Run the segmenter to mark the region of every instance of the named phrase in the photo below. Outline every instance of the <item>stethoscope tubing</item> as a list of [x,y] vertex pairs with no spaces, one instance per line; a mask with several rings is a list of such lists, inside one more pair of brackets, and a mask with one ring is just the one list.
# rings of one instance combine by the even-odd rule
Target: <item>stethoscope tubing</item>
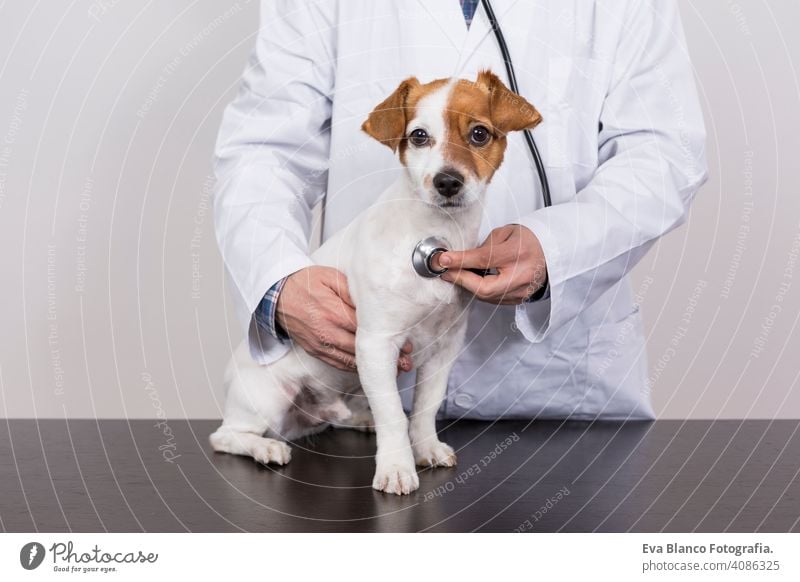
[[[492,6],[489,0],[481,0],[482,4],[490,25],[495,34],[504,62],[509,82],[510,88],[515,94],[520,95],[515,72],[508,47],[501,29],[497,20]],[[538,148],[530,130],[526,129],[523,132],[528,149],[533,159],[540,183],[543,204],[546,208],[552,205],[549,184],[546,172],[542,158]]]

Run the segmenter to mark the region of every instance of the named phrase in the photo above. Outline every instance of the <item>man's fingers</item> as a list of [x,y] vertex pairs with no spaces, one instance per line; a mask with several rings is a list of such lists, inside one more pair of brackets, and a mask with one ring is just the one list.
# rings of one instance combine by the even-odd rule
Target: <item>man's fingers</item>
[[354,371],[356,366],[355,345],[355,335],[342,331],[331,336],[330,340],[326,341],[317,348],[319,358],[336,367],[343,370]]
[[341,330],[337,330],[325,338],[325,342],[322,347],[323,351],[330,353],[338,352],[339,353],[343,353],[354,358],[356,349],[355,346],[355,335],[349,331]]
[[475,295],[484,278],[472,272],[464,270],[453,270],[445,273],[440,277],[444,280],[460,286]]
[[[508,276],[498,275],[490,275],[483,277],[469,271],[449,271],[442,275],[442,279],[453,283],[460,286],[473,294],[476,298],[484,300],[491,299],[495,300],[499,303],[504,301],[504,296],[509,293],[513,282],[512,278]],[[513,298],[509,297],[508,299],[513,302]]]
[[448,251],[435,256],[432,267],[437,268],[445,267],[452,270],[465,269],[485,269],[501,267],[513,261],[519,252],[513,244],[497,243],[490,240],[478,248],[462,251]]
[[332,275],[329,280],[325,281],[326,285],[333,289],[340,298],[348,305],[353,308],[356,308],[350,294],[346,275],[338,270],[332,269]]
[[356,370],[355,363],[355,358],[340,352],[334,355],[327,355],[321,354],[317,356],[318,359],[333,367],[344,371],[353,372]]
[[322,281],[325,285],[333,291],[340,301],[334,308],[338,316],[337,321],[343,328],[355,333],[357,323],[355,306],[349,292],[346,275],[332,268],[331,268],[328,275]]
[[398,368],[404,371],[410,371],[413,367],[412,360],[410,356],[401,356],[398,361]]
[[355,334],[357,327],[356,311],[348,305],[344,304],[337,305],[336,314],[336,324],[338,325],[343,329],[353,334]]
[[406,341],[404,345],[402,346],[401,351],[402,353],[407,354],[411,354],[413,351],[413,347],[410,341]]
[[433,266],[437,267],[436,263],[438,258],[438,264],[439,268],[457,269],[480,268],[486,269],[490,267],[491,253],[489,247],[482,246],[477,248],[463,251],[448,251],[440,254],[435,257]]

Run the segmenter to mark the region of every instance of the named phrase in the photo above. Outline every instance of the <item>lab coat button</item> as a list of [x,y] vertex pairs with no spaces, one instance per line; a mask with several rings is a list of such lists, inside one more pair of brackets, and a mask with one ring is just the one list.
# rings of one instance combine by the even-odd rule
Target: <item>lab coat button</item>
[[457,395],[456,395],[453,402],[457,406],[461,408],[470,408],[473,404],[473,398],[470,394],[462,393]]

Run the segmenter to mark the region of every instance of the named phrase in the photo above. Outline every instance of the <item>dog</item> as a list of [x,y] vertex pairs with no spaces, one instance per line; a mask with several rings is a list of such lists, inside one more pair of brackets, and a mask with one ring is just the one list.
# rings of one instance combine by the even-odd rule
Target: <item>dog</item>
[[[439,79],[423,84],[413,77],[404,80],[397,89],[371,112],[361,129],[393,151],[405,168],[401,177],[351,223],[324,243],[311,257],[316,264],[334,267],[345,273],[358,316],[356,339],[357,373],[339,370],[311,356],[296,346],[278,361],[263,367],[251,359],[246,341],[235,351],[226,371],[227,394],[222,425],[209,438],[215,451],[248,456],[259,462],[282,465],[290,461],[291,451],[286,442],[335,426],[375,431],[377,439],[376,470],[372,488],[391,494],[408,494],[420,487],[415,465],[450,468],[456,464],[455,450],[437,438],[435,418],[445,395],[449,373],[464,343],[470,297],[462,288],[436,278],[424,279],[412,268],[411,255],[417,242],[432,235],[446,241],[450,249],[476,248],[486,188],[504,158],[508,132],[534,128],[543,118],[531,104],[508,89],[496,75],[484,69],[473,82],[462,79]],[[403,410],[397,386],[397,364],[400,348],[410,339],[417,378],[410,420]]]

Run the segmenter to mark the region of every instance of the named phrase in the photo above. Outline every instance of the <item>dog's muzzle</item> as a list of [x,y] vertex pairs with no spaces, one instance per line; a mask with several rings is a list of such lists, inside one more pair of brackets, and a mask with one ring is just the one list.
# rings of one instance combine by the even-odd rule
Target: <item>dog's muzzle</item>
[[425,278],[432,278],[439,277],[449,269],[445,268],[437,271],[433,268],[432,263],[434,256],[447,251],[447,242],[436,237],[429,237],[417,243],[412,254],[412,264],[416,273]]

